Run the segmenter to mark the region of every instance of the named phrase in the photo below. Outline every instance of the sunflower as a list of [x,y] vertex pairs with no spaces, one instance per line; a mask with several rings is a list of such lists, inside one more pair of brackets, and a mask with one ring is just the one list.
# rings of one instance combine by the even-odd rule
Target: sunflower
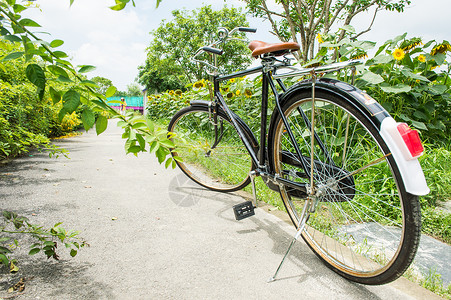
[[392,54],[395,59],[399,61],[403,59],[405,55],[405,52],[401,49],[398,48],[394,50],[393,54]]
[[400,48],[401,49],[406,52],[407,52],[420,45],[423,45],[421,38],[411,38],[413,39],[403,41],[403,43],[401,43]]
[[235,82],[235,78],[233,78],[229,80],[230,83],[234,83]]
[[182,91],[178,89],[178,90],[175,91],[175,93],[177,96],[181,96],[183,92]]
[[222,90],[225,94],[226,93],[229,91],[229,87],[223,87]]
[[368,57],[368,55],[365,51],[361,50],[359,50],[350,58],[353,59],[363,59]]
[[449,51],[451,52],[451,46],[448,41],[444,41],[444,42],[440,44],[433,48],[432,52],[431,50],[431,55],[437,55],[435,54],[440,53],[444,54]]
[[252,94],[252,90],[246,88],[244,92],[244,95],[248,98],[252,97],[253,93]]
[[426,62],[426,57],[423,55],[419,55],[418,58],[419,61],[423,63]]
[[235,96],[239,96],[241,93],[241,92],[238,88],[238,90],[236,90],[235,94],[237,95]]
[[194,88],[199,89],[205,87],[205,85],[203,81],[199,81],[193,84]]
[[232,92],[229,93],[225,96],[229,99],[233,98],[234,97],[234,93]]

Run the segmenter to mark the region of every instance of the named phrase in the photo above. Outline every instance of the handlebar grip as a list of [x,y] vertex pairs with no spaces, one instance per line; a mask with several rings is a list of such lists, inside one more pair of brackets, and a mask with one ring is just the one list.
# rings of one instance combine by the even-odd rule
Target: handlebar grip
[[257,29],[255,28],[239,27],[238,30],[242,32],[245,32],[256,33]]
[[204,49],[204,51],[218,55],[222,55],[224,53],[223,50],[211,47],[206,46],[202,48],[203,51]]

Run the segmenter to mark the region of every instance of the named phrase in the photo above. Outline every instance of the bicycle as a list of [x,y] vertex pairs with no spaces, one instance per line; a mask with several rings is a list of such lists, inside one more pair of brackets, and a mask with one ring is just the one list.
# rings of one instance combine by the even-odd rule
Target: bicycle
[[[193,60],[206,66],[212,78],[214,98],[209,101],[195,100],[174,115],[168,126],[171,137],[177,145],[172,154],[181,170],[194,181],[209,189],[221,192],[237,191],[252,183],[254,200],[237,206],[234,210],[238,220],[252,215],[257,202],[254,179],[259,175],[269,188],[279,193],[297,232],[273,278],[275,278],[293,243],[301,236],[318,257],[330,268],[347,279],[360,283],[374,285],[391,282],[403,274],[412,262],[419,244],[421,226],[419,196],[429,192],[418,158],[424,151],[417,132],[403,123],[397,123],[380,104],[366,93],[347,83],[323,76],[332,72],[345,72],[350,69],[353,76],[358,60],[305,69],[291,65],[288,55],[301,47],[295,43],[268,44],[257,40],[248,44],[253,56],[261,59],[263,65],[230,74],[220,75],[216,64],[198,58],[206,52],[214,57],[223,53],[218,47],[239,32],[255,32],[256,29],[240,27],[229,31],[220,27],[218,40],[196,51]],[[258,73],[262,75],[261,117],[259,140],[243,120],[229,108],[221,92],[220,83],[236,78]],[[282,79],[295,76],[310,76],[287,88]],[[268,120],[269,90],[273,95],[275,107]],[[287,73],[278,73],[283,69],[288,69]]]

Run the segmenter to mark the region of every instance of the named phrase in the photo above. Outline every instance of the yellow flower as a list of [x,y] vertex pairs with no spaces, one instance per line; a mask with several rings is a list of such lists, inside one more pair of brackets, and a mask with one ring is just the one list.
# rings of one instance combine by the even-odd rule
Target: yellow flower
[[437,55],[435,54],[440,53],[444,54],[449,51],[451,51],[451,45],[447,42],[445,41],[441,44],[440,44],[433,48],[432,52],[431,50],[431,55]]
[[180,90],[176,90],[175,93],[177,96],[181,96],[183,92]]
[[171,90],[167,93],[171,96],[174,95],[174,91],[172,90]]
[[426,57],[424,55],[420,55],[419,54],[418,59],[420,62],[425,62],[426,61]]
[[222,91],[226,93],[227,92],[229,91],[229,87],[224,87],[223,86]]
[[244,93],[247,98],[253,97],[252,96],[253,94],[251,90],[249,89],[245,89],[245,92]]
[[400,46],[399,48],[406,52],[407,52],[420,45],[423,45],[421,38],[411,38],[413,39],[403,41]]
[[199,81],[193,84],[194,88],[199,89],[204,87],[205,85],[203,81]]
[[230,83],[234,83],[235,82],[235,78],[233,78],[229,80]]
[[318,32],[317,39],[320,44],[324,42],[320,34]]
[[240,92],[242,91],[238,90],[235,92],[236,96],[238,96],[242,93]]
[[228,93],[226,97],[230,99],[234,97],[234,95],[231,91],[230,93]]
[[401,49],[397,48],[393,53],[394,54],[392,54],[395,59],[399,61],[403,59],[405,55],[404,51]]

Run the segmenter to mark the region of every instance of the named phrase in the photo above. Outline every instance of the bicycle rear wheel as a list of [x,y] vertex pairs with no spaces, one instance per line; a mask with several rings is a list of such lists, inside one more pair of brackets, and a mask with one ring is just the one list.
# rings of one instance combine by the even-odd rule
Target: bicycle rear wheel
[[[284,103],[283,110],[309,170],[313,167],[313,176],[314,188],[310,200],[314,208],[310,215],[302,236],[310,248],[332,269],[348,279],[365,284],[383,284],[394,280],[403,274],[413,260],[419,243],[421,222],[418,197],[406,192],[397,167],[377,129],[356,107],[344,99],[318,90],[313,110],[311,92],[300,92]],[[301,166],[280,115],[270,130],[270,161],[275,172],[290,180],[310,185],[311,179]],[[306,197],[287,188],[280,188],[280,195],[293,222],[297,226]],[[314,129],[317,137],[312,147],[310,123],[313,111],[315,116]],[[314,158],[312,167],[311,156],[313,147]]]
[[191,106],[183,109],[174,115],[168,127],[168,131],[174,133],[173,140],[177,146],[172,155],[181,158],[183,162],[177,161],[177,164],[186,175],[199,184],[212,190],[223,192],[230,192],[242,189],[250,183],[249,173],[252,165],[252,161],[238,134],[224,113],[219,113],[216,122],[216,127],[207,106]]

